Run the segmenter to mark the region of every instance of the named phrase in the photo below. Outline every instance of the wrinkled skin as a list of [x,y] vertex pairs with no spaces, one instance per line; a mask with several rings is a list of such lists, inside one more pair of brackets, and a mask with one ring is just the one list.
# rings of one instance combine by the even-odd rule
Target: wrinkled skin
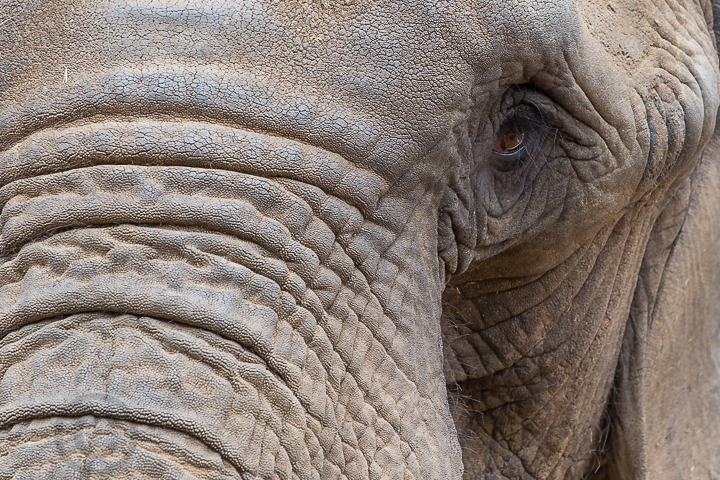
[[718,72],[711,2],[697,0],[415,1],[331,0],[0,0],[0,478],[397,479],[574,479],[717,478],[720,474],[720,309],[715,291],[720,281],[720,144],[711,143],[718,104]]

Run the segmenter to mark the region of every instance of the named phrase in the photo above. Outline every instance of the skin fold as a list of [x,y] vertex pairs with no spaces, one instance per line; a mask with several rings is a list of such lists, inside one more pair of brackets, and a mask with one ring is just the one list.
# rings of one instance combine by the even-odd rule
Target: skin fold
[[419,1],[329,0],[0,0],[0,478],[295,479],[712,479],[720,477],[720,302],[715,292],[720,281],[720,148],[715,131],[719,77],[712,2],[697,0]]

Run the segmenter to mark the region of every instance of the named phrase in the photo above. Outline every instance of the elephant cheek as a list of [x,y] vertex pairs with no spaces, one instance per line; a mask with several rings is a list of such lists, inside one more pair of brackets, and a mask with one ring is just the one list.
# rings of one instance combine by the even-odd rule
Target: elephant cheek
[[[135,477],[165,468],[200,478],[216,478],[217,471],[229,478],[459,478],[461,469],[451,424],[437,401],[421,393],[396,341],[397,329],[351,251],[368,221],[360,211],[373,200],[359,195],[355,207],[340,197],[355,168],[341,157],[286,141],[221,127],[129,124],[73,126],[44,138],[42,131],[4,153],[7,179],[0,190],[3,262],[0,266],[0,390],[0,441],[11,452],[0,460],[0,471],[47,470],[48,454],[58,459],[56,468]],[[333,167],[340,180],[319,186],[308,183],[305,176],[314,163]],[[186,156],[182,141],[189,138],[196,148],[202,135],[222,136],[223,142],[207,141],[201,155]],[[135,140],[151,136],[150,146]],[[231,156],[219,149],[236,148]]]

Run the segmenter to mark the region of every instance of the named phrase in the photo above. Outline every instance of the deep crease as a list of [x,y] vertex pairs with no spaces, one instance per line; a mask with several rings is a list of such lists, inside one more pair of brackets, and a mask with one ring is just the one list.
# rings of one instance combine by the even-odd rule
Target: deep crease
[[[33,428],[32,424],[27,424],[24,433],[31,433],[33,439],[38,438],[37,434],[48,434],[48,431],[61,437],[69,436],[89,428],[95,429],[107,417],[91,417],[97,421],[93,423],[85,423],[81,422],[87,417],[48,417],[59,419],[69,423],[59,423],[48,425],[44,428]],[[132,440],[148,441],[150,439],[163,447],[170,449],[175,458],[183,458],[189,461],[193,466],[206,469],[212,468],[216,465],[206,458],[181,449],[175,449],[176,445],[162,438],[142,433],[136,430],[131,430],[126,432]],[[241,479],[262,480],[257,477],[248,473],[241,474],[235,465],[227,461],[222,454],[200,439],[192,435],[188,435],[199,442],[206,448],[215,454]],[[0,429],[0,434],[5,434],[3,439],[12,442],[23,436],[17,432],[12,432],[13,426]],[[130,425],[151,425],[125,420],[121,420],[122,423]],[[185,433],[170,427],[163,427],[162,431]],[[145,451],[154,456],[158,452],[139,446]]]
[[[81,402],[86,404],[72,404],[68,405],[62,402],[55,405],[47,403],[33,406],[27,406],[20,412],[10,415],[0,411],[0,426],[5,426],[23,421],[61,416],[78,418],[87,415],[91,415],[101,418],[112,418],[117,420],[130,421],[178,431],[189,435],[197,439],[232,465],[242,474],[251,474],[237,462],[233,460],[232,452],[223,447],[222,441],[213,435],[204,435],[205,429],[197,425],[189,418],[183,421],[184,425],[173,422],[168,415],[156,415],[157,412],[134,409],[128,409],[124,412],[115,408],[110,404],[100,401],[93,402]],[[172,427],[168,427],[169,424],[176,424]],[[41,415],[39,409],[43,410]],[[155,418],[159,418],[156,422]]]
[[[296,299],[298,305],[302,305],[303,302],[301,301],[303,300],[294,296]],[[318,419],[320,418],[317,419],[321,422],[321,424],[325,422],[322,422],[322,419]],[[287,292],[290,293],[292,296],[292,293],[291,292]],[[124,312],[120,312],[118,313],[122,313]],[[243,266],[245,266],[244,264]],[[271,281],[273,281],[272,279]],[[252,270],[252,269],[251,268],[251,270]],[[257,273],[257,272],[256,271],[256,273]],[[176,318],[176,320],[177,320],[177,319]],[[318,320],[319,320],[319,319],[318,318]],[[307,340],[306,339],[306,341],[307,341]],[[309,346],[309,345],[308,344],[308,346]],[[312,349],[312,348],[311,347],[311,349]],[[317,352],[316,351],[316,353],[317,353]]]
[[[377,410],[377,407],[374,407],[376,412],[376,414],[382,418],[385,418],[386,421],[390,420],[384,415],[380,414],[380,411]],[[318,324],[322,326],[322,322],[323,323],[319,318]],[[116,312],[119,313],[128,313],[124,310],[121,312]],[[179,319],[173,319],[170,321],[179,321]],[[374,336],[370,330],[369,333],[371,334],[374,338]],[[402,375],[405,375],[400,371],[398,372]],[[364,394],[364,395],[367,399],[366,394]],[[297,302],[300,304],[301,304],[301,302]],[[371,402],[369,405],[370,405],[373,403]],[[333,343],[331,342],[330,342],[331,344]],[[335,351],[336,353],[338,352],[336,351]],[[352,288],[351,291],[353,290]],[[158,315],[153,315],[156,316]],[[290,293],[289,291],[288,293]],[[360,318],[362,318],[361,316]],[[308,346],[310,346],[309,344]],[[377,342],[377,339],[376,340]],[[312,347],[311,348],[312,350]],[[361,390],[362,392],[362,389]]]
[[[360,282],[365,284],[365,288],[368,288],[370,293],[371,291],[372,293],[372,289],[366,279],[361,270],[358,269],[356,262],[353,261],[352,263],[354,266],[354,274],[359,274],[361,279],[364,279],[364,282]],[[378,407],[373,407],[380,418],[384,418],[387,421],[392,425],[392,423],[390,423],[390,418],[386,416],[388,415],[386,414],[380,414],[380,412],[382,412],[386,409],[380,409],[380,411],[378,411]],[[407,382],[409,382],[409,379],[407,379],[406,375],[399,369],[395,363],[394,359],[393,362],[397,374],[398,374]],[[387,349],[382,343],[372,332],[372,330],[368,329],[368,332],[372,338],[382,346],[385,351],[387,351]],[[328,198],[333,198],[321,189],[317,187],[310,185],[311,187],[315,188],[323,195]],[[364,315],[360,315],[359,320],[360,321],[359,325],[363,325],[363,328],[367,329],[362,319]],[[346,286],[350,292],[354,292],[354,295],[357,295],[356,288],[351,287],[347,287],[347,284]],[[354,236],[353,234],[347,241],[348,244],[352,243]],[[304,199],[303,202],[307,207],[308,205]],[[314,211],[314,210],[311,205],[309,210]],[[415,405],[413,410],[417,410],[417,405]],[[251,239],[252,242],[256,244],[255,240]],[[324,269],[328,269],[327,268],[324,264],[323,267]],[[332,269],[327,270],[334,273]],[[306,275],[302,274],[301,273],[301,278]],[[341,249],[342,252],[345,252],[345,249]],[[367,400],[367,394],[364,394],[364,395]],[[322,326],[322,321],[318,323]],[[292,196],[294,197],[298,196],[293,194]],[[336,278],[337,277],[338,273],[335,273]],[[337,352],[333,347],[333,349],[334,350],[336,354]],[[425,419],[424,422],[427,422],[427,419]],[[273,218],[271,217],[266,217],[271,219]],[[319,219],[320,221],[320,217],[315,217]],[[277,222],[277,220],[273,220],[273,221]],[[336,243],[338,239],[336,237]],[[345,282],[341,282],[342,285]],[[421,395],[420,398],[424,398]],[[427,428],[427,423],[425,423],[425,424]],[[403,443],[407,443],[404,440]],[[307,277],[305,280],[308,281]],[[403,429],[397,429],[399,430],[397,431],[401,430]],[[376,296],[376,300],[378,300]],[[347,255],[346,252],[345,255]]]
[[[52,325],[64,319],[72,319],[72,317],[81,317],[87,315],[98,316],[93,318],[83,318],[82,322],[94,321],[99,319],[99,317],[106,316],[108,312],[85,311],[85,312],[80,311],[75,313],[37,321],[24,325],[13,331],[18,332],[30,326],[37,325],[39,328],[22,337],[16,339],[11,343],[21,342],[29,339],[34,335],[42,331],[42,327]],[[167,429],[181,431],[192,436],[220,455],[224,459],[235,466],[241,472],[249,473],[233,460],[233,456],[228,454],[224,449],[220,449],[201,434],[204,429],[178,429],[174,423],[162,422],[154,422],[145,420],[145,424],[157,426]],[[252,347],[246,346],[239,343],[234,340],[200,326],[186,324],[182,324],[187,328],[204,332],[220,338],[224,341],[237,346],[255,355],[258,359],[263,360],[257,353],[252,351]],[[237,388],[233,381],[233,375],[216,362],[210,362],[204,361],[203,363],[211,368],[221,376],[225,378],[234,389]],[[168,328],[172,330],[172,326],[173,321],[158,317],[150,317],[137,315],[127,312],[114,312],[112,316],[134,316],[137,321],[141,321],[143,317],[161,321],[168,324]],[[153,336],[159,346],[169,353],[180,354],[189,358],[189,355],[193,353],[190,348],[180,351],[176,348],[170,349],[162,342],[160,338]],[[0,419],[2,423],[1,428],[19,421],[40,418],[48,418],[59,415],[57,413],[53,415],[31,415],[26,418],[6,420]],[[268,374],[273,376],[276,380],[286,387],[288,391],[292,391],[282,378],[263,361],[262,367],[264,366]],[[133,420],[137,421],[138,419],[131,418],[133,414],[125,415],[117,415],[109,416],[104,414],[99,416],[105,418],[114,418],[120,420]],[[275,430],[270,423],[266,422],[263,426],[273,431],[279,440],[281,437],[282,433]],[[254,388],[258,394],[262,395],[254,381],[242,377],[244,381]],[[190,335],[196,339],[206,344],[205,340],[194,335]],[[88,413],[81,413],[69,416],[78,417]],[[310,428],[306,426],[305,431],[314,434]],[[188,335],[188,332],[175,332],[184,335]],[[72,325],[66,325],[62,327],[66,329]],[[141,331],[145,329],[143,326],[139,326]],[[234,358],[237,358],[232,353],[228,353]],[[241,359],[237,359],[238,363],[242,363]],[[201,360],[208,360],[204,356]],[[309,414],[305,409],[304,414]],[[258,418],[256,423],[260,423]],[[40,350],[34,350],[35,353]]]
[[[348,155],[340,151],[336,151],[322,142],[313,142],[312,139],[294,135],[285,128],[270,128],[265,121],[257,121],[257,126],[247,121],[241,122],[238,117],[247,116],[248,111],[230,111],[227,107],[218,109],[228,117],[232,117],[234,121],[222,121],[223,115],[218,115],[218,111],[212,108],[206,108],[204,114],[188,115],[192,110],[181,104],[175,105],[165,102],[153,102],[149,105],[144,105],[141,110],[136,110],[136,115],[128,115],[128,108],[135,110],[135,105],[120,101],[114,106],[107,106],[108,98],[101,94],[104,101],[100,103],[93,99],[81,109],[58,111],[56,103],[50,110],[54,115],[43,117],[37,115],[37,106],[31,104],[29,115],[23,107],[22,113],[8,123],[15,126],[0,126],[0,156],[36,132],[48,129],[69,126],[97,117],[104,118],[109,115],[118,118],[142,118],[151,115],[164,115],[168,118],[195,121],[237,129],[259,134],[274,138],[290,140],[298,143],[330,152],[344,158]],[[111,93],[108,100],[116,100],[116,95]],[[260,123],[266,123],[263,127]],[[16,124],[24,125],[24,128]]]
[[[211,331],[199,324],[188,323],[184,322],[182,318],[175,318],[163,317],[159,314],[153,313],[152,317],[160,319],[169,322],[178,322],[193,328],[204,330],[208,332],[213,333],[227,340],[237,344],[249,350],[263,360],[264,356],[259,352],[255,350],[251,343],[240,342],[234,339],[230,339],[218,332]],[[312,413],[305,404],[305,414],[315,418],[319,424],[324,426],[324,428],[335,428],[334,426],[328,425],[326,421]],[[319,351],[319,346],[313,347],[312,342],[310,342],[302,335],[305,340],[306,346],[317,355],[318,360],[322,363],[321,359],[322,355]],[[255,270],[249,266],[242,264],[237,264],[272,282],[276,282],[276,281],[268,277],[263,273]],[[137,315],[138,317],[147,316],[145,312],[137,312],[125,309],[121,311],[119,310],[113,312],[120,314],[124,313]],[[302,299],[297,297],[290,292],[283,289],[283,292],[288,293],[296,299],[296,310],[299,308],[304,308],[302,305]],[[284,320],[294,331],[298,331],[289,322],[285,315],[278,314],[278,318]],[[352,445],[350,445],[341,439],[338,439],[344,444],[351,448],[356,448]],[[326,388],[329,388],[333,393],[334,391],[332,386],[326,383]],[[282,378],[283,383],[289,387],[285,378],[279,377]],[[24,325],[20,325],[15,330],[21,329]],[[228,259],[224,257],[217,257],[227,261]],[[216,255],[205,252],[207,255],[216,256]],[[38,319],[33,323],[41,321],[44,319]],[[318,324],[321,324],[321,320],[318,318]],[[342,465],[337,465],[342,470]],[[303,402],[298,397],[298,399],[302,404]],[[77,313],[81,312],[73,312],[73,314]],[[336,391],[334,396],[337,396]]]
[[[206,152],[199,156],[182,151],[159,155],[138,150],[130,154],[124,153],[109,153],[93,151],[86,152],[81,148],[81,152],[86,153],[79,165],[70,167],[56,166],[52,169],[46,167],[38,172],[24,176],[13,176],[11,181],[0,183],[0,188],[15,181],[98,166],[127,165],[136,165],[193,168],[231,172],[268,179],[283,178],[308,184],[325,191],[325,187],[312,183],[308,183],[311,178],[295,178],[291,175],[283,176],[276,171],[266,171],[260,166],[254,171],[247,171],[243,168],[238,169],[228,168],[233,162],[232,158],[222,158],[216,163],[226,163],[225,168],[213,166],[214,161],[206,159]],[[213,126],[219,126],[228,129],[243,140],[270,140],[269,145],[273,142],[285,142],[293,146],[308,147],[313,150],[305,155],[324,153],[339,158],[352,168],[373,177],[374,173],[350,161],[342,155],[326,148],[289,137],[277,136],[269,133],[246,130],[236,125],[228,125],[201,119],[195,125],[203,131],[212,131]],[[121,119],[103,119],[103,122],[97,124],[81,125],[81,127],[103,126],[105,123],[116,124],[122,131],[140,127],[167,128],[181,130],[188,128],[177,121],[159,121],[145,117],[131,117],[130,121]],[[42,129],[31,133],[0,153],[0,171],[6,168],[1,166],[3,157],[16,147],[23,147],[26,143],[33,146],[33,137],[36,133],[41,134],[47,131]],[[366,218],[372,215],[373,211],[353,203],[357,200],[349,196],[338,197],[346,203],[360,209]],[[384,180],[383,191],[377,193],[381,195],[390,190],[391,186]],[[138,145],[122,145],[122,148],[137,149]],[[51,139],[62,138],[63,129]],[[87,133],[80,131],[80,135],[97,135],[97,132]],[[136,164],[132,161],[144,159],[148,161]],[[185,156],[185,163],[176,161]],[[106,157],[109,161],[95,161]],[[73,128],[74,124],[68,124],[67,129]],[[78,153],[72,152],[70,157],[75,157]],[[325,192],[329,195],[337,196],[332,192]],[[133,160],[126,160],[129,155]]]

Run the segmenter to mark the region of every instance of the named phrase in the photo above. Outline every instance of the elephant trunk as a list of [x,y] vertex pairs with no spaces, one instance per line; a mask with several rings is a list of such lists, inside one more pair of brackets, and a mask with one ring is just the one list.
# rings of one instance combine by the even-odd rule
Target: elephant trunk
[[392,324],[349,250],[365,219],[363,213],[374,201],[370,194],[381,180],[337,155],[301,142],[199,121],[106,119],[33,132],[1,154],[0,292],[0,419],[2,443],[9,446],[0,471],[42,471],[50,479],[62,469],[135,477],[155,471],[175,478],[285,478],[457,478],[457,466],[441,462],[446,422],[395,362]]

